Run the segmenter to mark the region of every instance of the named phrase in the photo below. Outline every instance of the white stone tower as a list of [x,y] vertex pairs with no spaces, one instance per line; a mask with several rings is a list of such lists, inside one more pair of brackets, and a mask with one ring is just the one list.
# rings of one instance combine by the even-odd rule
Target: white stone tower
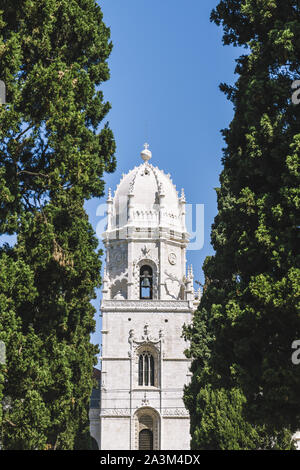
[[106,249],[106,263],[103,281],[102,318],[102,365],[100,427],[93,425],[93,434],[102,450],[122,449],[131,450],[168,449],[190,449],[189,417],[182,400],[183,386],[189,382],[190,374],[189,369],[190,361],[184,356],[184,351],[188,346],[182,337],[182,326],[190,322],[197,304],[194,293],[192,267],[186,273],[186,250],[188,238],[185,222],[185,197],[182,189],[180,198],[169,175],[148,163],[152,155],[146,143],[141,155],[144,162],[122,177],[113,198],[109,190],[107,202],[107,227],[103,236]]

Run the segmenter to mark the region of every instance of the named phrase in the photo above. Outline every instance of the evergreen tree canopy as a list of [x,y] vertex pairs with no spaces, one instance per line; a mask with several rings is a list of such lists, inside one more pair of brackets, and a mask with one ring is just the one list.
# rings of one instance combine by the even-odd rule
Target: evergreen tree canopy
[[216,254],[206,259],[204,264],[205,282],[203,295],[192,326],[185,333],[192,343],[188,353],[192,358],[192,381],[185,391],[185,403],[191,414],[192,448],[197,449],[287,449],[292,448],[291,436],[300,426],[300,367],[292,364],[292,342],[300,338],[299,203],[300,106],[292,103],[292,83],[300,77],[300,8],[298,0],[221,0],[210,18],[224,29],[223,43],[245,47],[245,53],[237,59],[236,72],[239,78],[233,87],[222,83],[221,88],[234,105],[234,117],[228,129],[222,130],[226,144],[223,159],[224,167],[220,177],[220,186],[217,190],[218,212],[212,227],[211,239]]
[[115,167],[115,142],[108,124],[103,121],[110,108],[98,87],[110,77],[107,61],[111,51],[110,32],[104,23],[101,10],[95,0],[0,0],[0,78],[6,85],[7,104],[0,107],[0,234],[17,234],[17,244],[13,247],[3,246],[0,251],[0,300],[1,306],[0,339],[6,343],[7,357],[6,365],[0,365],[0,401],[3,395],[10,405],[4,406],[1,424],[3,445],[5,449],[63,449],[86,448],[90,445],[88,415],[92,381],[92,370],[98,348],[90,343],[90,335],[95,326],[93,316],[95,311],[90,302],[95,296],[95,288],[100,285],[101,252],[97,251],[97,241],[83,206],[85,199],[102,196],[104,189],[103,172],[112,172]]

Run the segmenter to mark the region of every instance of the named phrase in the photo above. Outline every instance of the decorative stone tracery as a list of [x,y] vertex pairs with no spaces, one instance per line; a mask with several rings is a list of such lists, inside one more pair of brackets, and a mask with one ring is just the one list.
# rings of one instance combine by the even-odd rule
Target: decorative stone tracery
[[163,358],[163,353],[164,333],[163,328],[159,330],[158,336],[151,336],[150,331],[149,325],[147,322],[144,326],[144,333],[138,338],[137,338],[133,329],[129,330],[129,337],[130,351],[127,353],[132,360],[132,366],[133,386],[138,388],[138,375],[139,357],[141,354],[148,353],[152,355],[154,359],[154,387],[159,387],[161,382],[161,362]]

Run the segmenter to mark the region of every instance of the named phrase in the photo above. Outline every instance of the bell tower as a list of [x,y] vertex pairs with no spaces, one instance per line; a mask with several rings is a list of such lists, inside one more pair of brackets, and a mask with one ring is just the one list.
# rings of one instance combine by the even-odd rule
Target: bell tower
[[188,346],[182,337],[182,326],[190,323],[193,313],[199,302],[195,297],[193,286],[193,274],[191,266],[186,272],[186,248],[189,240],[185,222],[185,197],[183,189],[179,196],[169,175],[150,164],[152,153],[146,143],[140,157],[144,162],[122,177],[113,197],[109,189],[107,200],[107,226],[103,238],[106,250],[106,257],[101,304],[102,326],[102,339],[101,402],[99,435],[95,436],[103,450],[152,450],[189,449],[189,417],[182,400],[184,385],[189,382],[190,374],[189,369],[190,361],[184,356],[184,351]]

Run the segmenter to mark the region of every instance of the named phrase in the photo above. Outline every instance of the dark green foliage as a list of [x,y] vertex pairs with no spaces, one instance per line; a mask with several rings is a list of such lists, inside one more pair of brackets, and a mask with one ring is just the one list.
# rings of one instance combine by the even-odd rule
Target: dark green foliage
[[89,401],[92,385],[92,372],[97,348],[90,343],[90,335],[95,326],[93,318],[95,311],[90,302],[100,284],[100,254],[97,250],[97,241],[83,206],[85,199],[102,196],[104,188],[103,174],[114,170],[115,164],[114,153],[115,145],[112,133],[107,123],[100,127],[110,107],[97,87],[109,78],[107,60],[112,48],[109,29],[104,25],[100,8],[94,0],[0,1],[0,79],[6,83],[8,104],[0,107],[0,234],[17,234],[17,243],[13,248],[4,246],[0,254],[0,339],[7,344],[7,364],[0,366],[0,398],[10,399],[10,406],[5,408],[1,424],[3,444],[6,449],[77,449],[90,447],[88,415]]
[[300,78],[300,5],[296,0],[223,0],[212,13],[212,20],[224,27],[224,43],[245,46],[245,53],[237,61],[236,71],[239,77],[234,87],[222,84],[221,88],[234,105],[235,114],[229,128],[223,131],[226,144],[223,160],[224,168],[220,177],[221,187],[217,189],[218,211],[211,233],[215,254],[204,263],[205,285],[203,296],[192,327],[185,332],[191,343],[189,355],[194,358],[192,384],[185,390],[185,402],[192,416],[191,429],[193,449],[240,449],[266,448],[287,449],[292,447],[291,436],[300,426],[300,367],[291,362],[293,340],[300,339],[299,203],[300,105],[294,105],[291,100],[293,81]]

